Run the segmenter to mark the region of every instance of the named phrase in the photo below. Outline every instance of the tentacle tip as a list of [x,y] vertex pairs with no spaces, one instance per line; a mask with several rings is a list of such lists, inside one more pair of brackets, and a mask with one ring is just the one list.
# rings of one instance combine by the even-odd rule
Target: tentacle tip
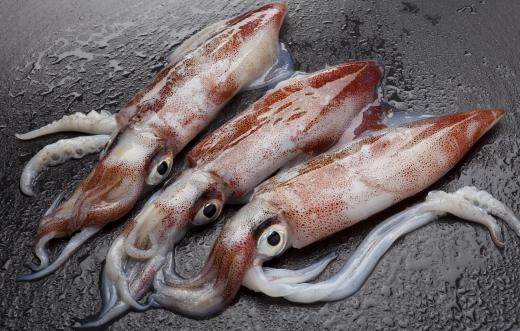
[[493,240],[495,244],[499,249],[503,249],[505,246],[505,241],[502,237],[501,239],[497,238],[493,238]]
[[71,328],[77,330],[92,330],[103,329],[104,323],[100,323],[96,320],[94,321],[75,321],[73,325],[71,325]]
[[25,266],[30,269],[33,272],[23,275],[18,276],[14,279],[18,282],[24,282],[36,280],[42,277],[39,273],[39,271],[45,268],[45,266],[40,264],[41,265],[37,265],[32,262],[27,262],[29,263],[25,263]]
[[34,197],[36,194],[32,188],[33,187],[21,186],[20,189],[23,194],[27,196]]
[[126,304],[120,301],[111,307],[112,308],[102,310],[102,312],[95,317],[82,320],[77,320],[71,328],[84,330],[87,329],[105,329],[108,323],[110,323],[123,316],[129,309],[129,305]]
[[31,138],[28,138],[27,134],[24,134],[16,133],[14,134],[17,139],[22,140],[28,140]]
[[75,321],[73,325],[71,327],[72,329],[81,330],[85,330],[100,329],[106,324],[97,320],[93,320],[95,321]]
[[36,272],[35,273],[31,273],[19,276],[17,276],[15,280],[18,282],[25,282],[37,280],[38,279],[42,277]]
[[505,246],[505,239],[501,231],[498,233],[494,233],[496,234],[492,235],[492,239],[495,244],[499,249],[503,249]]

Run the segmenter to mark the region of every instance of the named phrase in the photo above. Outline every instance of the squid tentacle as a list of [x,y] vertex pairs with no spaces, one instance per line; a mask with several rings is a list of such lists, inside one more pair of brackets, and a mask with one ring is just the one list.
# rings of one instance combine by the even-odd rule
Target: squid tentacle
[[136,244],[138,229],[133,229],[129,235],[127,240],[125,243],[125,250],[127,255],[137,260],[148,260],[154,257],[156,253],[159,248],[159,239],[157,233],[152,233],[149,237],[149,241],[151,245],[149,248],[144,249],[138,248]]
[[98,328],[113,320],[127,312],[132,307],[118,298],[116,286],[110,278],[103,277],[102,280],[101,290],[102,302],[102,308],[98,315],[95,319],[86,321],[79,322],[74,325],[74,328],[81,329],[85,329]]
[[304,268],[295,270],[264,267],[263,270],[266,277],[270,282],[274,282],[290,284],[295,284],[299,283],[306,282],[315,278],[322,273],[329,264],[337,257],[337,253],[330,253],[316,262]]
[[127,305],[139,311],[143,311],[148,309],[149,307],[150,309],[150,304],[140,304],[133,296],[130,292],[129,285],[128,287],[129,282],[127,278],[124,276],[120,278],[119,278],[116,285],[118,292],[120,300],[126,304]]
[[20,180],[20,188],[23,193],[29,196],[34,196],[33,184],[37,178],[38,174],[48,167],[62,164],[71,159],[79,159],[89,154],[97,153],[103,149],[110,137],[109,135],[94,135],[60,140],[54,143],[48,145],[43,148],[36,154],[32,158],[24,167]]
[[465,199],[482,208],[492,215],[496,216],[504,221],[515,231],[518,236],[520,236],[520,223],[510,208],[498,200],[494,198],[491,194],[483,190],[478,190],[472,186],[462,188],[454,193],[460,195],[464,197]]
[[36,246],[35,253],[40,260],[40,266],[34,269],[36,272],[18,277],[17,281],[30,281],[38,279],[48,275],[58,269],[82,244],[98,232],[102,228],[98,227],[90,227],[82,230],[73,236],[62,251],[56,260],[49,264],[49,259],[46,247],[48,243],[55,235],[55,233],[50,233],[42,237],[38,242]]
[[313,284],[309,283],[291,284],[287,282],[272,282],[261,267],[253,267],[247,274],[242,284],[253,290],[263,292],[271,296],[282,297],[290,301],[302,303],[309,303],[319,301],[332,301],[345,298],[357,292],[373,270],[380,259],[398,238],[419,228],[437,219],[448,212],[471,222],[475,222],[486,226],[490,232],[497,246],[504,245],[500,227],[495,219],[488,214],[505,215],[504,219],[515,229],[520,227],[520,222],[505,205],[484,191],[478,191],[473,187],[465,187],[453,193],[434,191],[429,193],[426,201],[410,208],[391,217],[376,227],[364,240],[338,274],[325,281]]
[[[54,232],[51,232],[39,239],[35,246],[34,250],[35,254],[39,261],[39,265],[34,264],[32,263],[28,265],[30,269],[35,272],[41,270],[49,265],[49,258],[48,254],[47,245],[50,240],[54,238],[55,234]],[[58,206],[61,202],[66,192],[61,192],[55,199],[51,205],[47,210],[44,215],[44,217],[52,213]]]
[[[131,278],[136,276],[127,273],[124,265],[122,256],[129,255],[126,245],[122,238],[118,238],[113,244],[112,253],[107,256],[107,260],[104,269],[104,275],[102,278],[101,292],[102,296],[102,309],[95,318],[76,324],[75,327],[80,328],[95,328],[100,327],[121,316],[132,308],[141,311],[149,308],[151,303],[146,303],[142,304],[136,300],[137,297],[130,292],[130,287],[132,283]],[[158,270],[164,263],[163,255],[159,255],[143,260],[148,260],[146,269],[153,269]],[[170,252],[171,260],[168,265],[173,265],[173,256]]]
[[186,280],[176,272],[175,267],[174,253],[170,251],[167,255],[165,264],[162,268],[162,272],[157,274],[156,278],[169,285],[174,285]]
[[115,116],[107,111],[98,112],[94,110],[86,114],[79,112],[64,116],[60,119],[53,122],[42,127],[23,134],[15,134],[16,137],[21,140],[29,140],[46,135],[61,132],[78,132],[90,134],[111,134],[117,127]]

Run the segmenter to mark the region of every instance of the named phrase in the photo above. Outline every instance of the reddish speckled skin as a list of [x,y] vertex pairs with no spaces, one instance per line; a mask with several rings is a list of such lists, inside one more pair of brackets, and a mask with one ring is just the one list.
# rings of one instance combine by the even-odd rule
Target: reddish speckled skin
[[118,219],[130,211],[145,190],[145,180],[154,166],[153,159],[167,154],[172,158],[210,122],[226,102],[241,89],[263,73],[274,63],[278,50],[278,33],[287,9],[287,4],[269,4],[215,25],[194,43],[177,55],[173,63],[164,68],[151,83],[135,96],[117,116],[119,139],[110,147],[91,173],[78,187],[69,199],[39,223],[37,240],[50,233],[55,237],[65,236],[85,227],[99,226]]
[[493,126],[504,114],[501,110],[484,110],[460,113],[422,121],[403,126],[398,130],[390,130],[384,134],[371,136],[347,147],[314,159],[284,175],[276,177],[259,187],[257,194],[260,199],[266,193],[270,202],[283,212],[283,217],[290,226],[293,234],[293,247],[300,248],[352,225],[406,198],[414,195],[432,184],[448,172],[463,157],[479,138]]
[[[129,279],[129,287],[133,296],[139,298],[148,290],[153,277],[160,267],[160,261],[182,237],[186,230],[201,219],[201,211],[209,202],[224,206],[231,197],[239,197],[248,192],[279,169],[296,158],[319,153],[335,144],[347,132],[354,136],[354,130],[370,128],[370,121],[379,122],[379,117],[361,119],[363,111],[377,99],[377,92],[383,76],[383,69],[377,62],[364,61],[338,65],[289,82],[271,91],[241,114],[210,134],[191,151],[188,156],[191,166],[164,188],[155,200],[140,211],[113,244],[107,255],[107,264],[118,266],[130,265],[130,267],[106,267],[103,275],[113,284],[122,279]],[[147,258],[137,257],[125,247],[134,247],[142,250],[151,246],[151,238],[156,238],[158,248]]]
[[341,145],[332,150],[271,178],[257,188],[250,202],[239,210],[226,224],[216,241],[209,258],[201,273],[194,279],[172,285],[158,284],[153,298],[161,305],[190,316],[202,316],[219,311],[233,299],[247,270],[271,257],[261,254],[257,244],[264,230],[274,224],[282,227],[287,237],[286,245],[274,255],[280,255],[288,247],[301,248],[344,229],[426,188],[448,172],[468,151],[504,114],[504,110],[476,110],[421,121],[373,133],[350,144]]
[[247,193],[259,183],[295,156],[301,154],[315,155],[329,148],[337,142],[360,111],[377,98],[377,89],[383,76],[383,70],[379,63],[368,61],[343,64],[326,69],[289,84],[267,95],[244,112],[208,136],[187,155],[191,165],[217,176],[223,180],[237,197]]

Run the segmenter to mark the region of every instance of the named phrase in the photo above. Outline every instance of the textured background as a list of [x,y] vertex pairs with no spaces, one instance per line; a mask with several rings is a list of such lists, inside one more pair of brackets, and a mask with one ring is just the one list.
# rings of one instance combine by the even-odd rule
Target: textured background
[[[95,313],[99,307],[99,273],[111,240],[118,234],[120,224],[110,226],[87,244],[53,275],[37,282],[16,284],[14,277],[25,272],[24,263],[32,258],[31,246],[37,223],[58,192],[71,188],[85,176],[96,160],[95,155],[45,171],[36,183],[38,198],[23,197],[18,188],[18,181],[23,165],[44,145],[67,135],[54,136],[29,142],[16,141],[12,134],[40,126],[71,112],[105,109],[115,112],[164,65],[167,54],[186,38],[211,22],[240,13],[259,4],[253,1],[219,1],[61,0],[48,0],[0,1],[0,223],[0,312],[2,329],[69,329],[76,318],[84,318]],[[451,190],[470,184],[489,191],[520,215],[520,154],[519,64],[520,32],[520,1],[514,0],[495,2],[491,0],[399,1],[303,1],[292,1],[280,36],[293,54],[298,70],[312,71],[353,59],[381,59],[387,67],[385,90],[387,98],[400,108],[422,112],[447,113],[479,107],[502,107],[510,111],[501,123],[480,142],[459,165],[434,187]],[[128,314],[110,327],[114,330],[175,328],[197,330],[220,328],[235,329],[402,329],[427,330],[520,329],[520,261],[520,239],[506,230],[507,247],[503,250],[496,249],[485,229],[447,217],[401,239],[382,260],[368,281],[355,296],[338,302],[298,305],[241,289],[233,304],[219,316],[203,321],[192,320],[161,310]],[[409,200],[387,212],[311,247],[288,252],[273,265],[302,266],[330,251],[338,251],[340,257],[322,277],[327,277],[336,271],[378,220],[414,202]],[[178,248],[178,267],[187,275],[194,274],[203,262],[219,225],[189,235]],[[220,125],[261,95],[261,91],[240,94],[211,126]],[[63,243],[58,242],[52,248],[59,249]]]

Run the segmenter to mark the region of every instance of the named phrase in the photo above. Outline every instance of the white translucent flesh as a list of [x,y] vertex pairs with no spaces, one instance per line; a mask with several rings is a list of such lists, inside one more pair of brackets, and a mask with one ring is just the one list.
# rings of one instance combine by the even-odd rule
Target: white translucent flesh
[[322,273],[325,268],[336,258],[336,253],[331,253],[309,266],[301,269],[295,270],[286,269],[268,268],[263,268],[263,271],[267,279],[271,282],[278,282],[282,283],[295,284],[304,282],[309,281],[315,278]]
[[55,166],[63,163],[71,159],[78,159],[90,154],[97,153],[103,149],[110,137],[109,135],[94,135],[60,140],[52,144],[47,145],[35,155],[31,159],[24,167],[20,180],[20,188],[23,193],[30,196],[35,195],[33,188],[33,183],[40,172],[50,166]]
[[273,273],[272,269],[266,272],[260,267],[253,267],[247,273],[243,283],[248,288],[276,297],[283,297],[290,301],[302,303],[310,303],[318,301],[332,301],[342,299],[352,295],[361,287],[375,267],[380,259],[398,238],[419,228],[435,220],[440,216],[449,213],[469,221],[478,223],[487,227],[497,245],[503,245],[503,241],[500,227],[491,215],[503,218],[519,235],[520,222],[508,208],[485,191],[479,191],[473,187],[465,187],[453,193],[438,191],[430,192],[425,202],[416,205],[386,220],[375,228],[364,240],[340,271],[328,280],[312,284],[303,282],[295,284],[290,282],[273,281],[269,275]]
[[38,129],[22,134],[14,134],[19,139],[24,140],[28,140],[47,135],[60,132],[79,132],[91,134],[106,134],[110,135],[117,127],[116,121],[114,115],[106,111],[97,112],[92,110],[90,113],[86,114],[79,112],[64,116],[60,119],[53,122]]
[[294,73],[294,65],[291,57],[289,52],[284,44],[280,42],[279,48],[279,52],[275,63],[263,74],[254,81],[244,88],[243,90],[250,90],[262,88],[267,86],[271,87],[291,77]]

